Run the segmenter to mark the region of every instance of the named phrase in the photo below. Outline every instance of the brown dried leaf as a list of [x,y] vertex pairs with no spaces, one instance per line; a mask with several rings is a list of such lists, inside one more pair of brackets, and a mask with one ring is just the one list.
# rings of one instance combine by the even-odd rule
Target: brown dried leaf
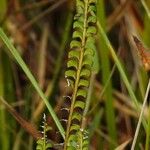
[[35,126],[29,122],[24,119],[19,113],[17,113],[15,109],[10,105],[1,97],[0,98],[1,105],[2,103],[5,107],[10,113],[17,121],[24,129],[36,139],[43,137],[42,136],[37,130]]
[[149,71],[150,69],[150,51],[145,48],[143,43],[135,36],[133,36],[134,41],[138,50],[139,54],[141,58],[142,63],[146,71]]

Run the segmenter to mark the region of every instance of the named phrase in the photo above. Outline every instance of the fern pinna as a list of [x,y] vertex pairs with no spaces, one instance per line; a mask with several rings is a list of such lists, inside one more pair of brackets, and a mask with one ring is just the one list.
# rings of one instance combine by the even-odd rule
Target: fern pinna
[[82,115],[85,107],[87,94],[92,68],[95,45],[95,41],[94,36],[96,33],[96,0],[76,0],[76,13],[74,17],[74,21],[73,26],[74,31],[72,36],[72,40],[70,44],[70,51],[68,57],[67,70],[65,74],[69,82],[72,89],[72,95],[70,99],[71,101],[71,106],[69,112],[69,116],[67,124],[66,136],[64,145],[64,149],[68,149],[72,148],[77,149],[78,145],[79,145],[77,141],[75,140],[78,132],[81,128]]
[[80,129],[77,133],[77,141],[78,143],[76,147],[78,147],[75,149],[80,150],[88,150],[89,139],[88,132],[86,130]]

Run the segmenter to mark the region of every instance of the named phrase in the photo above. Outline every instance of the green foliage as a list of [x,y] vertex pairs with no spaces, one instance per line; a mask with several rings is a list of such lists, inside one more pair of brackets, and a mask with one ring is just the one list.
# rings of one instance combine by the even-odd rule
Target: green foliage
[[[20,128],[16,123],[15,118],[6,112],[8,108],[0,102],[0,150],[18,150],[35,149],[39,150],[54,149],[66,150],[97,149],[101,150],[108,149],[112,150],[116,149],[150,149],[150,110],[146,97],[143,103],[149,76],[139,64],[140,58],[137,51],[133,42],[132,35],[139,36],[141,40],[150,48],[150,25],[150,6],[148,0],[118,2],[117,0],[100,0],[95,4],[95,0],[77,0],[69,1],[65,0],[51,1],[37,0],[39,1],[25,0],[10,1],[8,0],[0,0],[0,35],[2,42],[0,39],[0,95],[7,100],[14,110],[16,109],[18,114],[31,121],[26,127],[24,124]],[[46,123],[46,119],[42,124],[43,130],[40,135],[35,127],[41,118],[39,114],[45,111],[45,103],[54,122],[52,124],[57,126],[63,138],[53,135],[47,138],[49,128]],[[69,87],[68,89],[64,88],[64,77],[62,74],[64,67],[63,61],[67,62],[66,80]],[[66,135],[59,120],[55,114],[62,117],[61,121],[66,122]],[[68,42],[70,42],[70,49],[67,60],[65,50],[68,46]],[[73,30],[72,39],[70,39],[70,33],[73,24]],[[4,28],[9,36],[10,41],[3,32]],[[59,109],[66,111],[61,114],[58,113]],[[89,135],[84,129],[88,126]],[[96,36],[96,50],[94,35],[98,32]],[[62,95],[65,95],[66,101],[62,99]],[[146,54],[150,55],[149,51],[145,49]],[[38,140],[36,145],[34,142],[34,138]],[[141,120],[144,126],[140,128]],[[98,30],[94,27],[97,22]],[[12,43],[18,48],[13,48]],[[15,61],[22,67],[18,67]],[[23,130],[27,129],[28,134]],[[4,45],[8,47],[8,52]],[[97,8],[97,18],[96,15],[96,6]],[[144,115],[139,116],[140,112]],[[30,73],[34,73],[35,77]],[[27,76],[24,75],[23,70]],[[67,121],[67,114],[69,117]],[[68,95],[63,93],[69,93]]]
[[87,131],[85,130],[79,130],[77,134],[78,136],[78,145],[77,150],[88,150],[89,142],[89,136]]
[[[116,124],[115,113],[113,101],[112,91],[112,82],[111,77],[108,83],[108,87],[107,85],[106,90],[108,92],[104,93],[105,100],[106,99],[105,104],[106,110],[105,108],[106,116],[106,120],[108,132],[109,135],[113,141],[117,143]],[[100,78],[102,77],[102,83],[104,86],[108,79],[110,74],[111,74],[111,62],[109,58],[109,49],[107,47],[106,43],[105,43],[103,38],[99,33],[98,36],[98,41],[97,46],[100,56],[101,67],[101,71]],[[104,6],[104,0],[100,0],[102,1],[98,1],[97,6],[99,9],[97,10],[97,14],[98,20],[101,24],[105,32],[106,26],[106,18]],[[110,145],[109,149],[114,149],[114,145]]]
[[0,22],[3,20],[5,15],[6,15],[7,7],[7,0],[1,0],[0,3]]
[[81,129],[77,131],[75,135],[74,133],[74,135],[70,137],[70,142],[67,149],[72,150],[88,150],[89,142],[89,136],[87,131],[82,129]]
[[[82,119],[82,113],[85,107],[85,102],[87,97],[87,93],[89,85],[89,82],[92,70],[94,52],[96,48],[95,47],[95,40],[93,36],[96,34],[96,1],[94,0],[77,0],[76,3],[76,14],[74,17],[74,22],[73,27],[74,31],[72,36],[72,40],[70,44],[70,51],[68,56],[67,69],[65,75],[70,84],[72,88],[71,108],[70,109],[68,122],[67,127],[65,143],[64,149],[70,149],[72,141],[74,141],[76,137],[76,132],[80,130],[80,123]],[[66,145],[70,145],[69,147]]]
[[48,141],[47,137],[47,133],[50,129],[51,131],[51,127],[47,125],[46,121],[46,117],[44,113],[43,119],[44,121],[43,122],[43,126],[42,124],[43,132],[42,130],[43,137],[38,140],[37,143],[36,150],[47,150],[51,148],[52,148],[52,144]]
[[[0,102],[0,123],[1,121],[0,130],[0,134],[1,132],[0,137],[0,146],[2,150],[8,150],[9,148],[9,142],[8,138],[9,140],[8,132],[6,128],[7,121],[7,117],[5,109],[2,109],[1,104]],[[2,51],[0,49],[0,96],[4,96],[5,92],[5,85],[4,76],[5,78],[4,73],[4,71],[5,67],[4,69],[3,56],[4,56]]]

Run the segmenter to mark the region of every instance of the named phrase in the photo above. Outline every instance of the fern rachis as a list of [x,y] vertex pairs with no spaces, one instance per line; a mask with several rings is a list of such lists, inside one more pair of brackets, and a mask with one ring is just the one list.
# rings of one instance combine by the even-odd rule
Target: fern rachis
[[[76,9],[77,11],[75,16],[74,27],[73,39],[70,45],[71,50],[69,54],[69,59],[67,64],[68,68],[67,72],[66,70],[66,75],[71,83],[72,88],[73,90],[71,102],[71,105],[67,127],[64,149],[68,149],[67,148],[70,143],[70,139],[73,138],[70,136],[70,132],[73,131],[77,132],[80,128],[80,124],[82,117],[81,113],[74,109],[79,108],[83,111],[85,104],[86,97],[89,84],[89,80],[91,72],[92,62],[94,51],[93,53],[94,45],[94,40],[93,35],[94,35],[96,31],[95,24],[96,20],[95,9],[95,0],[77,0],[76,3]],[[73,120],[75,120],[79,123],[73,123]]]

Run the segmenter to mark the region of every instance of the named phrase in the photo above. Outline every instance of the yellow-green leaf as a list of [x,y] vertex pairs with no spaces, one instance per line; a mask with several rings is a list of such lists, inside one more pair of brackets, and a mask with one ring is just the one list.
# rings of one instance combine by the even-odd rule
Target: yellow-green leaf
[[74,108],[79,108],[84,109],[85,105],[85,102],[78,100],[75,102],[75,104]]
[[76,71],[74,70],[67,70],[65,73],[66,76],[69,77],[73,77],[71,78],[76,79]]
[[88,87],[89,85],[89,80],[81,79],[80,78],[79,85],[78,84],[79,88],[81,86]]
[[76,59],[72,59],[68,61],[67,65],[68,69],[70,67],[74,67],[76,70],[78,66],[78,63]]

